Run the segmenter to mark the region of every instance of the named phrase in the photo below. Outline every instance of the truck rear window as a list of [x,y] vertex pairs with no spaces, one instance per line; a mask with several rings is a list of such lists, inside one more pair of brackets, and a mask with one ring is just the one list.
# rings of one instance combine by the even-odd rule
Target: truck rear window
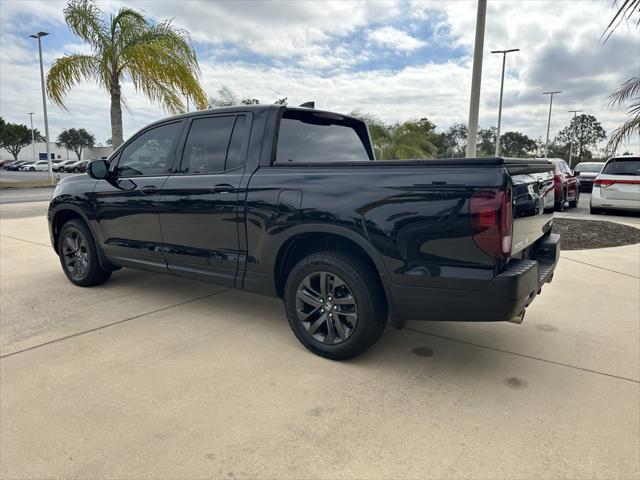
[[371,160],[369,137],[364,123],[351,118],[311,111],[288,110],[284,113],[280,123],[277,146],[276,163],[280,164],[297,163],[320,163]]

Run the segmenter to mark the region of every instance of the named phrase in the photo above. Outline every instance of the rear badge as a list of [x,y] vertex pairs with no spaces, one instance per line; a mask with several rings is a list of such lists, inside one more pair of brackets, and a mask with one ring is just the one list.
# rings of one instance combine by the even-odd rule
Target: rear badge
[[522,248],[524,248],[529,243],[529,239],[527,238],[515,244],[513,248],[516,250]]

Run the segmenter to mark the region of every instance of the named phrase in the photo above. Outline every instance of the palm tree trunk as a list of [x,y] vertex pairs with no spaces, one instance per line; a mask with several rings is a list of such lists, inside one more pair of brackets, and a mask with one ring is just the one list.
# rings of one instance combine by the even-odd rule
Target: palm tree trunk
[[121,90],[119,84],[117,82],[111,86],[111,108],[110,112],[112,133],[112,145],[114,150],[123,143],[123,128],[122,119],[121,96]]

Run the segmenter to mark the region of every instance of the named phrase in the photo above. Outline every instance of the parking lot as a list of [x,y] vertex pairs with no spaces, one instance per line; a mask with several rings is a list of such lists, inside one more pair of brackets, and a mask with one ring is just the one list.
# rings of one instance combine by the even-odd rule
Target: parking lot
[[[309,354],[290,333],[280,301],[210,285],[124,269],[103,286],[83,290],[68,283],[50,246],[44,216],[46,190],[11,197],[0,205],[1,298],[0,471],[1,478],[484,478],[639,478],[640,462],[640,246],[634,245],[606,249],[563,252],[554,280],[528,310],[523,324],[413,323],[400,332],[388,327],[381,341],[362,357],[340,364]],[[624,223],[639,224],[632,217]]]

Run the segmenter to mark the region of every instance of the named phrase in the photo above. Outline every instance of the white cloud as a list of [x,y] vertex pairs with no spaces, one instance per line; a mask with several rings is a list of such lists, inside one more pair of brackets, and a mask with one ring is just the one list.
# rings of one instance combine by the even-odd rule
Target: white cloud
[[[198,2],[130,1],[125,4],[144,10],[156,19],[173,18],[175,24],[188,30],[200,49],[201,79],[206,91],[212,95],[222,83],[232,88],[238,95],[254,97],[266,102],[287,96],[293,105],[314,99],[319,107],[345,112],[356,110],[372,112],[387,121],[427,116],[442,129],[457,121],[467,122],[476,1],[416,2],[410,5],[409,14],[399,2]],[[518,129],[535,138],[545,135],[548,99],[540,94],[545,89],[560,89],[565,91],[555,99],[551,130],[552,136],[569,121],[568,109],[580,108],[597,117],[610,132],[625,119],[623,109],[609,109],[607,97],[620,83],[640,70],[638,30],[623,27],[603,46],[598,39],[612,13],[610,2],[536,1],[489,1],[485,39],[480,116],[481,126],[496,125],[501,59],[489,50],[519,47],[521,51],[508,57],[503,110],[503,131]],[[33,43],[22,33],[51,28],[52,33],[66,31],[61,12],[65,2],[5,1],[0,1],[0,114],[10,121],[27,122],[29,111],[41,112],[41,103],[37,54]],[[50,106],[51,137],[67,127],[84,127],[94,132],[101,141],[110,136],[109,95],[91,84],[82,84],[69,96],[67,112]],[[446,50],[455,47],[462,57],[436,62],[429,59],[390,71],[377,67],[359,70],[363,64],[374,64],[380,45],[379,40],[401,60],[407,58],[416,42],[428,42],[427,48]],[[124,113],[125,134],[130,134],[149,122],[167,115],[134,90],[129,82],[122,86],[130,109]],[[82,51],[82,45],[71,42],[58,50],[45,49],[45,68],[63,52]],[[370,31],[369,44],[358,45],[357,53],[349,42],[349,35]],[[417,38],[415,25],[426,21],[436,32],[429,38]],[[126,3],[120,0],[99,2],[105,12],[113,11]],[[260,64],[246,58],[247,51],[259,56]],[[34,119],[43,132],[40,113]],[[229,61],[235,51],[239,60]],[[390,20],[397,27],[385,26]]]
[[404,52],[410,52],[426,45],[426,42],[413,37],[405,32],[390,26],[386,26],[375,29],[369,32],[368,37],[371,42],[378,46],[390,48],[397,51]]

